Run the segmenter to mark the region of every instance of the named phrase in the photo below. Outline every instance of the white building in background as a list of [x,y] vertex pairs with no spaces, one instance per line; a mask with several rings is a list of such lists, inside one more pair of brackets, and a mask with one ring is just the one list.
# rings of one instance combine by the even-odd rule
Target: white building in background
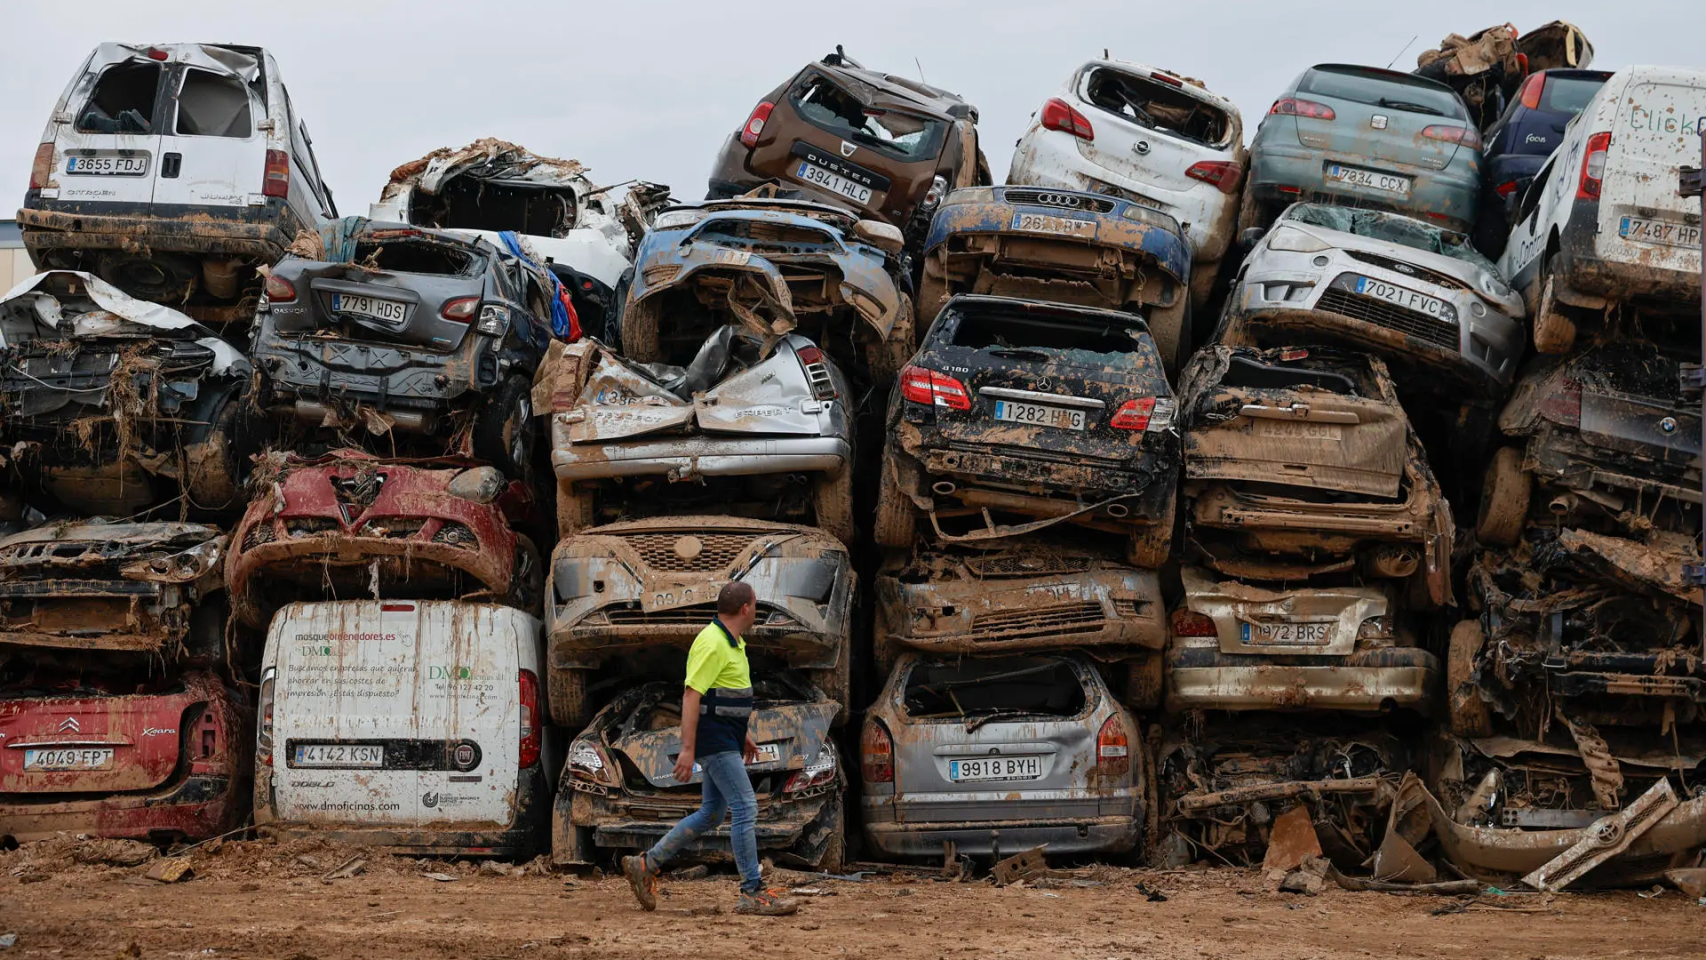
[[0,220],[0,293],[11,290],[16,284],[37,273],[24,247],[19,226],[14,220]]

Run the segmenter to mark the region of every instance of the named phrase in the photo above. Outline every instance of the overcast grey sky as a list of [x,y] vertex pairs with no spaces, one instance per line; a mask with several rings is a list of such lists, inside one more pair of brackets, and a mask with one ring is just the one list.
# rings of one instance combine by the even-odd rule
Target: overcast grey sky
[[830,3],[592,2],[514,4],[495,0],[196,2],[185,0],[81,0],[73,5],[0,2],[0,92],[0,216],[10,216],[27,185],[29,165],[52,105],[86,54],[100,41],[233,41],[270,47],[315,142],[316,154],[343,213],[365,213],[393,166],[434,149],[496,135],[539,152],[583,161],[601,183],[637,177],[670,183],[678,197],[698,198],[721,143],[765,92],[838,43],[868,67],[916,75],[963,95],[979,107],[985,149],[998,179],[1029,116],[1082,60],[1109,48],[1115,57],[1158,65],[1197,77],[1239,104],[1246,117],[1246,141],[1279,89],[1311,62],[1387,63],[1413,38],[1398,65],[1413,68],[1415,55],[1452,31],[1466,34],[1507,19],[1525,30],[1560,17],[1582,26],[1596,47],[1596,67],[1611,69],[1635,62],[1705,68],[1706,3],[1701,0],[1625,0],[1621,2],[1317,2],[1313,0],[1147,2],[1014,0]]

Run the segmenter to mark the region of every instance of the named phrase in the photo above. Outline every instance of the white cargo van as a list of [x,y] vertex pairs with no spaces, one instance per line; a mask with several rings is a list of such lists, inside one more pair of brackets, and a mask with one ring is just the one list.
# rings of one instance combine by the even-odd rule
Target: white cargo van
[[261,290],[255,267],[279,260],[299,231],[337,214],[314,157],[307,129],[296,114],[272,56],[259,47],[191,43],[147,45],[103,43],[89,56],[55,105],[37,150],[19,220],[30,256],[40,268],[90,270],[134,297],[176,305],[204,323],[245,320]]
[[1643,322],[1646,335],[1663,335],[1649,321],[1665,321],[1698,328],[1702,230],[1699,201],[1678,195],[1679,168],[1700,164],[1702,127],[1706,114],[1706,72],[1636,65],[1616,72],[1567,128],[1563,140],[1522,197],[1500,268],[1525,298],[1532,317],[1535,347],[1542,353],[1566,353],[1573,344],[1577,325],[1596,323],[1614,308]]
[[264,653],[257,730],[255,817],[257,826],[280,836],[312,835],[370,844],[397,852],[526,857],[548,842],[552,788],[561,759],[542,721],[546,715],[539,675],[542,653],[541,623],[526,613],[505,606],[451,601],[347,601],[288,604],[272,620]]

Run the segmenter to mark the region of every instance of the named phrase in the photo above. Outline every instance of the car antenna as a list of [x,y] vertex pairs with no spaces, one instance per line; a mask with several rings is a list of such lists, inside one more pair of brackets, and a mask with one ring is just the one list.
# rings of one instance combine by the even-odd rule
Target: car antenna
[[1398,52],[1387,65],[1387,69],[1391,69],[1396,62],[1398,58],[1402,56],[1416,40],[1420,34],[1413,36]]
[[917,67],[920,77],[920,82],[927,85],[927,82],[919,60],[915,55],[915,66]]

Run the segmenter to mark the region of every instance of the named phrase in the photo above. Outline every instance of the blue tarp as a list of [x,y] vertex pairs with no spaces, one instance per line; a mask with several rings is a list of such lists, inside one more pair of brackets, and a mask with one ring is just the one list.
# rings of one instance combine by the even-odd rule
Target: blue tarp
[[578,339],[581,332],[577,320],[570,312],[567,292],[554,273],[541,264],[536,263],[523,252],[517,232],[503,230],[499,235],[509,252],[536,268],[543,275],[550,278],[552,285],[551,306],[551,321],[554,334],[560,339],[571,342]]

